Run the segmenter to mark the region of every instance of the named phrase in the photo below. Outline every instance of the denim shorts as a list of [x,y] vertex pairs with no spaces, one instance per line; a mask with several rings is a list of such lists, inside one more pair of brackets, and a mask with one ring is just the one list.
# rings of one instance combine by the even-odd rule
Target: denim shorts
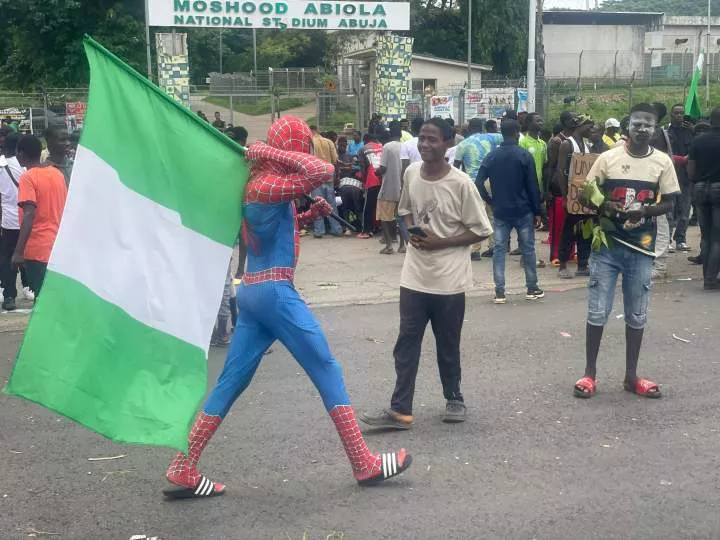
[[622,284],[625,324],[634,329],[642,329],[646,326],[648,303],[652,285],[651,281],[653,258],[616,242],[611,248],[602,247],[600,251],[592,252],[589,264],[591,274],[588,284],[589,291],[588,300],[588,323],[594,326],[605,326],[612,310],[618,276],[622,273]]

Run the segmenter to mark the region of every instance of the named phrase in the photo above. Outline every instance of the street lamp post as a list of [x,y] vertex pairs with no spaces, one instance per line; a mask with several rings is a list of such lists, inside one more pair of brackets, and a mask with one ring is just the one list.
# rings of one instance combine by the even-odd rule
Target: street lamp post
[[472,86],[472,8],[473,0],[468,0],[468,22],[467,49],[467,71],[468,69],[467,78],[467,89],[470,90]]
[[527,112],[535,112],[536,82],[536,27],[537,5],[536,0],[529,0],[529,12],[528,49],[527,72]]

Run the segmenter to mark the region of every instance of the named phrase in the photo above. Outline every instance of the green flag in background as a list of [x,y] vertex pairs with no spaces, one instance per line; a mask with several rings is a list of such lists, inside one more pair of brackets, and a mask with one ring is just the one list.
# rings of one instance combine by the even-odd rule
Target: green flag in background
[[187,433],[207,384],[207,352],[233,246],[241,221],[241,199],[248,172],[240,147],[180,105],[89,37],[83,42],[92,74],[85,126],[77,152],[67,202],[45,281],[5,392],[32,400],[116,441],[162,445],[185,450]]
[[700,53],[696,64],[694,70],[689,92],[686,99],[684,114],[696,118],[703,116],[697,91],[698,90],[698,86],[702,76],[702,71],[704,58],[704,54]]

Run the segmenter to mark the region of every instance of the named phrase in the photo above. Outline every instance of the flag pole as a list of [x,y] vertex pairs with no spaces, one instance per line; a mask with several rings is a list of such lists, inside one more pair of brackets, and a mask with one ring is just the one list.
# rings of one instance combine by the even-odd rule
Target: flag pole
[[150,36],[149,13],[149,0],[145,0],[145,31],[147,66],[147,75],[148,79],[152,80],[152,74],[151,51]]

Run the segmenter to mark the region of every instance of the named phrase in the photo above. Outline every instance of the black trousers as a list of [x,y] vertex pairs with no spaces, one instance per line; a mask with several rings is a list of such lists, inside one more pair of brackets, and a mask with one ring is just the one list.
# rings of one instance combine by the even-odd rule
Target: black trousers
[[36,300],[38,297],[43,284],[48,264],[44,262],[29,260],[25,260],[24,265],[27,278],[31,289],[35,294]]
[[718,274],[720,270],[720,183],[697,183],[694,190],[694,200],[696,207],[701,234],[701,252],[703,256],[703,271],[705,284],[713,286],[718,285]]
[[369,234],[373,233],[374,226],[376,219],[376,211],[377,201],[380,189],[380,185],[372,188],[367,189],[365,195],[365,200],[363,216],[363,223],[362,232]]
[[463,401],[463,397],[460,391],[461,374],[460,355],[460,341],[465,309],[465,294],[442,295],[423,293],[400,287],[400,331],[394,350],[395,365],[397,379],[391,402],[391,409],[399,414],[412,415],[412,407],[423,338],[428,322],[431,324],[436,343],[437,361],[445,399]]
[[588,217],[581,215],[568,214],[565,220],[560,243],[559,254],[559,259],[560,263],[567,263],[570,257],[573,243],[577,243],[577,249],[578,267],[583,268],[587,268],[591,251],[591,240],[584,238],[578,224]]
[[[4,290],[4,297],[15,299],[17,296],[17,289],[16,285],[17,277],[17,270],[12,268],[11,259],[16,247],[19,234],[19,230],[13,229],[3,229],[0,229],[0,285]],[[29,286],[24,269],[21,266],[21,280],[24,287]]]
[[341,217],[352,224],[358,231],[362,230],[362,225],[364,210],[364,191],[356,186],[341,186],[339,190],[342,201],[341,210]]

